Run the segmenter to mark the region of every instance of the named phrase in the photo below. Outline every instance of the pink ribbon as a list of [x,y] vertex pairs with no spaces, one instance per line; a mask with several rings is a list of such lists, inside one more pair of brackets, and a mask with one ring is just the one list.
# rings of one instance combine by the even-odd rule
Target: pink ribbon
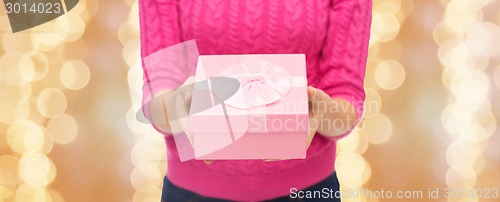
[[237,79],[240,83],[240,89],[230,98],[224,102],[226,104],[236,108],[245,109],[253,109],[257,107],[268,105],[278,101],[289,93],[292,88],[292,79],[286,70],[278,65],[265,61],[262,60],[258,61],[250,61],[231,66],[219,73],[219,76],[231,77]]

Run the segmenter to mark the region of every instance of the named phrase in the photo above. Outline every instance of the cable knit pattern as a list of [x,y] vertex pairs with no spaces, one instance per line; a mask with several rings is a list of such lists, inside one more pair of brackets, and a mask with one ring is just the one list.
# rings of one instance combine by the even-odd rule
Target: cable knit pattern
[[[351,101],[357,109],[362,109],[365,96],[363,88],[371,18],[371,0],[139,0],[141,33],[141,52],[143,58],[159,50],[183,41],[195,39],[201,55],[220,54],[257,54],[306,53],[307,74],[309,85],[320,88],[333,97],[339,97]],[[173,138],[165,133],[167,147],[168,167],[167,177],[176,185],[209,197],[241,201],[253,201],[264,200],[287,195],[292,187],[302,189],[319,182],[334,171],[336,141],[344,136],[329,139],[317,134],[307,152],[307,158],[303,160],[290,160],[271,162],[265,162],[258,160],[216,161],[207,166],[203,161],[194,161],[180,162]],[[177,88],[187,76],[194,74],[194,71],[184,71],[180,68],[165,67],[148,67],[148,71],[144,70],[144,101],[151,99],[153,93],[166,88]],[[165,60],[177,60],[173,54]],[[362,114],[362,110],[358,110],[358,119]]]

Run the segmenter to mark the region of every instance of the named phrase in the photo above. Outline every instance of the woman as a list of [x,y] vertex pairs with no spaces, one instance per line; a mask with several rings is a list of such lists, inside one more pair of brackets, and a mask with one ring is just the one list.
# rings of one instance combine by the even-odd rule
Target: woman
[[[256,54],[301,53],[306,54],[311,129],[309,135],[310,143],[306,159],[269,161],[253,160],[242,160],[238,161],[224,160],[209,162],[194,160],[180,162],[175,143],[167,128],[155,127],[164,134],[167,146],[168,170],[164,182],[162,201],[262,201],[266,200],[279,201],[299,200],[306,201],[341,201],[335,197],[308,199],[297,191],[320,191],[324,188],[335,191],[339,189],[334,167],[337,141],[348,134],[361,118],[365,96],[363,87],[371,20],[371,0],[140,0],[141,46],[143,58],[159,50],[178,43],[192,39],[196,40],[200,55],[219,54]],[[177,88],[182,82],[168,77],[177,73],[154,68],[144,72],[147,82],[154,84],[149,78],[163,78],[163,81],[154,85],[154,92],[165,91]],[[149,112],[153,114],[163,112],[163,106],[153,103]],[[151,96],[145,86],[144,96]]]

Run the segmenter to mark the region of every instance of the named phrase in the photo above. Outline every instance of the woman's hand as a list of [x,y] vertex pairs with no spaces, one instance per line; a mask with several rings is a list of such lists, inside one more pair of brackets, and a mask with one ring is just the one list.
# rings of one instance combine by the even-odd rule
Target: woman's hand
[[[185,131],[189,134],[187,118],[189,114],[189,108],[191,100],[192,86],[192,82],[194,81],[194,77],[188,77],[185,81],[180,87],[174,90],[170,89],[163,90],[155,94],[155,98],[149,103],[150,106],[147,119],[154,125],[159,132],[170,134],[180,133]],[[192,136],[188,135],[188,137],[192,145]]]
[[[181,86],[175,90],[167,90],[160,92],[158,97],[153,100],[151,106],[151,121],[161,132],[168,133],[185,133],[192,147],[194,147],[193,135],[190,131],[189,122],[189,115],[192,98],[192,93],[194,82],[194,78],[192,76],[187,78]],[[211,161],[204,160],[208,165]]]
[[193,88],[194,78],[193,76],[187,78],[183,84],[177,89],[177,92],[175,98],[175,112],[177,118],[178,116],[178,123],[187,136],[192,146],[194,147],[193,135],[190,131],[189,124],[189,114],[192,98],[192,92]]
[[[326,93],[319,89],[309,86],[307,90],[308,97],[309,115],[309,128],[307,134],[307,147],[308,149],[319,127],[319,123],[321,123],[322,112],[320,110],[320,105],[322,102],[326,102],[331,98]],[[283,160],[285,159],[271,159],[269,160],[267,159],[263,161],[269,162],[274,161]]]
[[[194,78],[195,77],[191,76],[179,87],[178,92],[179,90],[177,97],[177,103],[181,103],[177,105],[176,106],[176,113],[178,117],[184,117],[180,119],[179,123],[187,136],[192,146],[194,147],[193,135],[190,131],[189,122],[189,113],[192,100],[192,93],[194,82]],[[207,164],[211,164],[214,160],[205,160],[203,161]]]
[[356,114],[354,106],[347,100],[340,98],[332,98],[322,90],[310,86],[308,87],[309,107],[309,121],[308,142],[307,146],[309,147],[316,132],[327,137],[335,137],[346,133],[354,127],[356,118]]

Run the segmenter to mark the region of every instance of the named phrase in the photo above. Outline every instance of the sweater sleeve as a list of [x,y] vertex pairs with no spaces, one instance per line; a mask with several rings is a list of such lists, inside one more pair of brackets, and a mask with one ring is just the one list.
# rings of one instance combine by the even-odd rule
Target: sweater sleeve
[[[364,86],[364,80],[366,65],[372,15],[372,0],[332,0],[329,16],[329,24],[325,41],[323,45],[320,66],[321,79],[319,87],[333,98],[342,98],[348,100],[354,107],[356,111],[357,119],[353,120],[356,124],[360,121],[362,116],[365,97]],[[347,133],[330,139],[335,140],[339,140],[351,132]]]
[[[167,54],[161,52],[166,48],[179,43],[181,41],[178,8],[178,0],[139,0],[140,34],[142,66],[143,70],[143,79],[144,81],[142,90],[143,94],[142,102],[143,104],[143,112],[146,118],[150,121],[150,103],[158,92],[168,89],[175,89],[183,83],[182,78],[186,77],[182,68],[169,65],[169,57],[161,58]],[[152,125],[159,131],[155,124]]]

